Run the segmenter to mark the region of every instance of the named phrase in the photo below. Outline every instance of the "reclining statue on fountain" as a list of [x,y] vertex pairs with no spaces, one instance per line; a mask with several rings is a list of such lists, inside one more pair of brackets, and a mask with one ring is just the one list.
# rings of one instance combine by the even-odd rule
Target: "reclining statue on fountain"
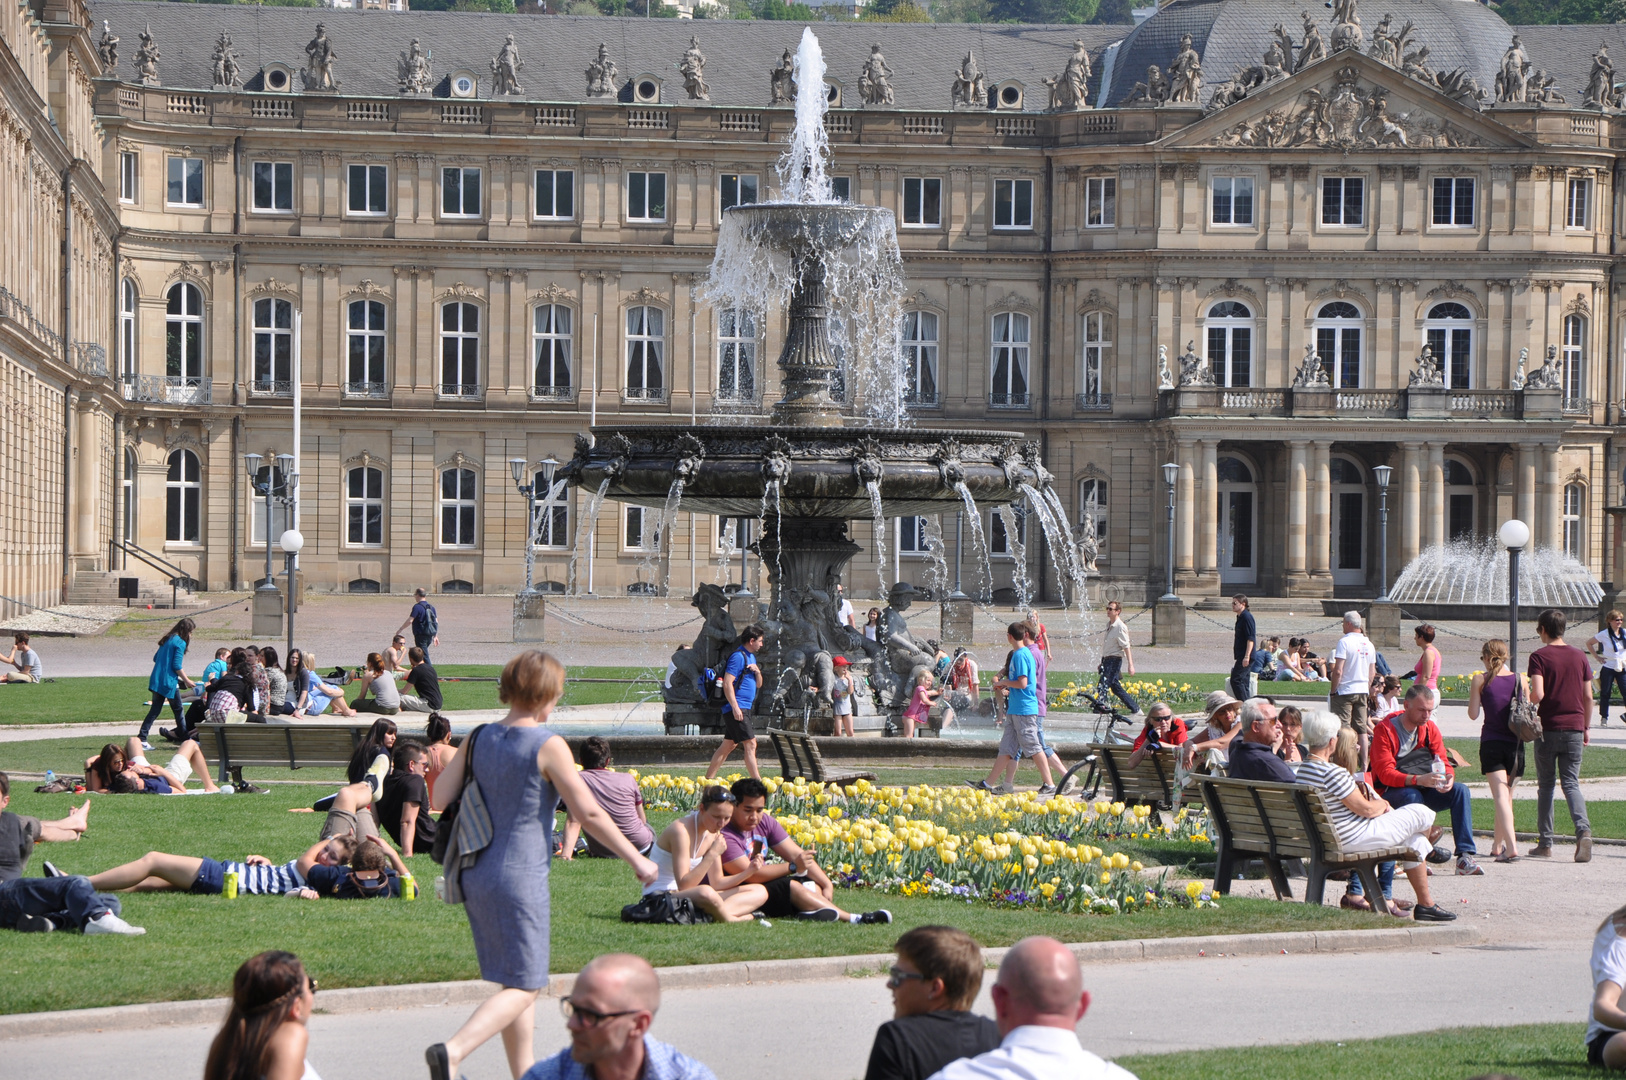
[[728,600],[722,589],[714,584],[704,584],[694,595],[692,603],[704,616],[705,622],[692,647],[679,649],[671,658],[676,670],[671,679],[671,686],[663,688],[663,699],[670,704],[706,705],[704,672],[707,668],[720,669],[729,651],[737,642],[738,632],[728,610]]
[[865,651],[870,652],[871,645],[885,662],[874,665],[871,675],[872,681],[889,705],[901,707],[905,704],[921,670],[931,671],[933,656],[913,640],[903,613],[911,606],[915,593],[914,586],[904,581],[893,585],[888,594],[888,605],[881,614],[876,642],[870,643],[865,639]]

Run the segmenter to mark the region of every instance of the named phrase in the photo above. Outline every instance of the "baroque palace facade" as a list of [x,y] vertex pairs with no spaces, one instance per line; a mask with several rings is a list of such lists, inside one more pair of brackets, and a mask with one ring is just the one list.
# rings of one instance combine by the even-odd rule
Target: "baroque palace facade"
[[[298,493],[306,585],[332,591],[511,591],[523,579],[526,520],[509,461],[567,460],[590,422],[737,422],[776,397],[780,316],[713,310],[699,296],[724,206],[775,197],[774,166],[792,122],[784,60],[801,27],[773,22],[689,22],[35,0],[0,12],[0,191],[8,242],[0,248],[0,497],[6,504],[0,595],[45,604],[111,570],[157,578],[171,565],[209,589],[246,588],[261,574],[267,521],[241,456],[292,453],[295,367],[302,417]],[[1167,562],[1163,463],[1177,463],[1174,567],[1182,595],[1375,596],[1381,587],[1377,467],[1388,466],[1389,576],[1428,545],[1491,533],[1515,514],[1605,580],[1619,580],[1623,377],[1615,247],[1622,228],[1616,177],[1626,124],[1607,54],[1617,27],[1514,27],[1466,0],[1393,0],[1363,14],[1346,0],[1315,22],[1286,0],[1174,0],[1137,28],[823,24],[834,170],[843,196],[895,209],[910,293],[904,339],[914,419],[924,427],[1017,430],[1038,441],[1074,522],[1094,520],[1104,589],[1137,603],[1162,592]],[[606,504],[578,579],[601,594],[643,590],[655,576],[656,513]],[[720,577],[719,521],[681,511],[667,530],[674,590]],[[573,490],[541,515],[536,576],[563,584],[586,498]],[[925,581],[928,522],[889,522],[885,574]],[[853,592],[874,591],[878,557],[869,522],[854,522]],[[984,508],[997,586],[1011,585],[1019,546]],[[1040,544],[1028,542],[1026,576],[1055,585]]]

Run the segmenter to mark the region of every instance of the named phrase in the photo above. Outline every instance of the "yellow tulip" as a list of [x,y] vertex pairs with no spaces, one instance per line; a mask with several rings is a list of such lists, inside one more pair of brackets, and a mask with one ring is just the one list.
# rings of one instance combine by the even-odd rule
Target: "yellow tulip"
[[827,811],[828,817],[832,820],[840,820],[844,814],[840,807],[830,806]]
[[1103,884],[1109,884],[1111,881],[1111,874],[1103,872],[1100,876],[1100,882]]

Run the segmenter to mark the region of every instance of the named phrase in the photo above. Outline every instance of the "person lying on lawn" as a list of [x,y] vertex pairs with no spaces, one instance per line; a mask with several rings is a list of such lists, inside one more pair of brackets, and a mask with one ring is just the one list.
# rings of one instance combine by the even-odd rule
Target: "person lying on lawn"
[[107,743],[98,756],[86,759],[85,772],[86,786],[91,792],[176,794],[184,792],[186,783],[195,773],[202,782],[204,793],[216,793],[222,790],[212,779],[199,744],[191,739],[182,742],[164,768],[153,766],[144,755],[139,739],[131,736],[122,748],[114,743]]
[[[389,866],[394,853],[368,842],[359,843],[351,836],[340,836],[317,842],[298,858],[282,864],[273,864],[262,856],[252,855],[239,862],[152,852],[137,860],[91,876],[92,886],[99,891],[180,891],[209,895],[223,893],[226,872],[237,873],[239,894],[297,896],[313,900],[321,896],[348,895],[342,890],[353,869],[376,873]],[[397,875],[404,868],[395,857]]]

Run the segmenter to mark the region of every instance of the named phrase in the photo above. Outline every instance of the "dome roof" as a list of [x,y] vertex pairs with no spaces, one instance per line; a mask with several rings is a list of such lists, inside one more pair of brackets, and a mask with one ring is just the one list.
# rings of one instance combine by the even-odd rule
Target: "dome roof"
[[[1302,0],[1173,0],[1131,31],[1119,45],[1112,61],[1111,87],[1102,96],[1102,105],[1116,106],[1131,94],[1136,82],[1146,80],[1148,65],[1156,65],[1166,73],[1184,34],[1190,34],[1203,70],[1202,105],[1206,105],[1214,87],[1245,67],[1259,65],[1273,37],[1272,28],[1280,22],[1297,44],[1304,42],[1303,13],[1308,10],[1329,46],[1334,23],[1331,4]],[[1442,72],[1465,68],[1482,88],[1493,89],[1500,61],[1515,31],[1489,8],[1472,0],[1381,0],[1361,7],[1359,14],[1364,36],[1363,52],[1371,43],[1373,30],[1387,12],[1392,14],[1396,30],[1408,21],[1413,22],[1415,43],[1429,47],[1429,67]]]

